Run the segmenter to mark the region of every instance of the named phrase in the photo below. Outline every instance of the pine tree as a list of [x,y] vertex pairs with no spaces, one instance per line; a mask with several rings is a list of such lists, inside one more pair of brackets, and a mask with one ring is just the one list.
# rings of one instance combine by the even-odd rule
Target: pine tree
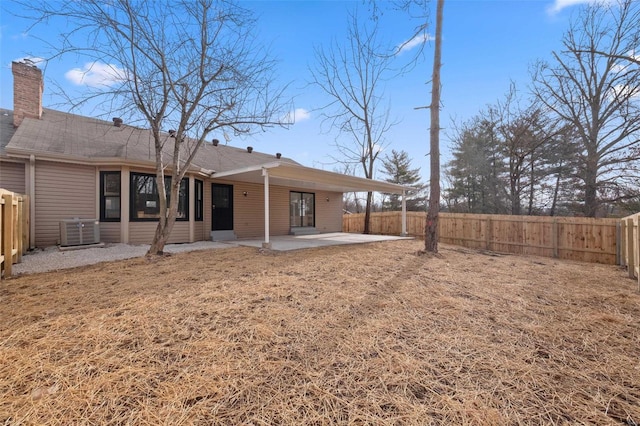
[[[420,168],[411,168],[411,159],[406,151],[400,151],[392,150],[390,155],[386,155],[382,160],[383,168],[382,172],[388,176],[385,180],[389,182],[413,187],[417,190],[407,198],[407,210],[425,210],[424,196],[420,193],[424,186],[421,182]],[[386,210],[396,211],[401,210],[401,200],[399,194],[384,194],[388,197],[383,202],[383,209]]]

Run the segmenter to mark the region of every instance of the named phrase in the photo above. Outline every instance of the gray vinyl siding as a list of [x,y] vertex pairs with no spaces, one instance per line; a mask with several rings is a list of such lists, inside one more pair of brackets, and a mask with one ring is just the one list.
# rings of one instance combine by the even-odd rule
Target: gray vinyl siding
[[43,161],[35,161],[35,243],[39,248],[59,244],[59,222],[63,219],[81,218],[86,219],[95,219],[100,215],[96,211],[96,174],[95,167],[72,164],[66,164]]
[[194,224],[194,237],[195,241],[201,241],[208,240],[210,239],[209,235],[205,235],[205,228],[204,221],[196,221]]
[[342,232],[342,212],[343,206],[342,197],[342,193],[321,191],[317,191],[315,199],[316,209],[316,229],[322,233],[333,232]]
[[[288,235],[290,232],[290,215],[289,217],[290,194],[291,188],[279,186],[270,186],[270,235]],[[261,235],[265,234],[263,231]]]
[[108,243],[117,243],[121,242],[120,235],[121,230],[121,226],[120,222],[100,222],[100,228],[101,242]]
[[21,194],[26,194],[25,183],[25,165],[24,163],[0,161],[0,187],[9,191]]
[[[234,230],[238,238],[256,237],[264,234],[264,195],[263,186],[258,184],[242,183],[236,183],[234,186]],[[246,190],[247,196],[243,196]]]
[[[129,244],[150,244],[153,238],[157,226],[157,222],[129,222]],[[176,221],[169,239],[168,243],[184,243],[189,242],[189,223],[185,221]]]

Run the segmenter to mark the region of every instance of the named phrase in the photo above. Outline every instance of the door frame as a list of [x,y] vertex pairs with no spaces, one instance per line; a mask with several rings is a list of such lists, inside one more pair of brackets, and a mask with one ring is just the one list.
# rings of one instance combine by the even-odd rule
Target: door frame
[[[234,231],[234,202],[233,191],[234,189],[232,184],[227,184],[213,183],[212,181],[211,186],[211,231]],[[228,220],[230,220],[230,228],[220,229],[216,229],[215,224],[215,216],[214,209],[215,211],[214,188],[215,186],[220,187],[225,187],[229,189],[229,205],[228,209],[230,210]]]
[[[311,228],[315,227],[316,223],[316,194],[312,192],[298,191],[294,191],[292,189],[289,193],[289,224],[290,228]],[[311,195],[313,198],[312,220],[313,224],[304,226],[300,225],[294,225],[292,218],[293,218],[292,211],[292,205],[291,198],[293,193],[301,195],[300,196],[301,201],[304,197],[304,195]],[[304,216],[297,216],[301,218]]]

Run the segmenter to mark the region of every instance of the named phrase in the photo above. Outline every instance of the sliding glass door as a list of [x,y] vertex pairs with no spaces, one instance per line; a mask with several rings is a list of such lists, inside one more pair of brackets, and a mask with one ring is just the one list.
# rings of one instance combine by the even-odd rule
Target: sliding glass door
[[290,194],[290,227],[311,227],[315,226],[315,193],[296,192],[292,191]]

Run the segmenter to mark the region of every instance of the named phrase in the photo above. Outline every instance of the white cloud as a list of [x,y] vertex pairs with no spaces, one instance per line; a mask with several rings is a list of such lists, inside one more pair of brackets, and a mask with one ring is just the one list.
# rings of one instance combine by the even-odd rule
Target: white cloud
[[285,123],[289,123],[293,124],[310,119],[312,114],[307,110],[303,108],[297,108],[293,111],[288,112],[283,120]]
[[611,97],[619,96],[624,97],[628,97],[632,99],[640,99],[640,87],[637,86],[633,87],[621,85],[616,85],[618,86],[613,87]]
[[628,59],[619,59],[619,62],[612,66],[612,70],[620,73],[626,71],[630,66],[634,66],[634,62],[637,66],[640,62],[640,54],[636,55],[634,51],[627,52]]
[[82,68],[74,68],[65,73],[65,76],[68,80],[77,85],[83,85],[91,87],[106,87],[111,86],[126,79],[126,71],[113,64],[107,64],[99,62],[86,63]]
[[29,36],[30,35],[26,32],[22,32],[22,33],[17,34],[10,37],[13,40],[23,40],[28,38]]
[[408,51],[426,42],[435,40],[435,37],[429,34],[425,33],[424,34],[420,34],[416,36],[409,40],[403,42],[396,47],[396,54],[400,54],[404,52]]
[[550,15],[555,15],[564,9],[573,6],[581,4],[598,3],[611,3],[615,0],[554,0],[553,4],[547,7],[547,13]]

